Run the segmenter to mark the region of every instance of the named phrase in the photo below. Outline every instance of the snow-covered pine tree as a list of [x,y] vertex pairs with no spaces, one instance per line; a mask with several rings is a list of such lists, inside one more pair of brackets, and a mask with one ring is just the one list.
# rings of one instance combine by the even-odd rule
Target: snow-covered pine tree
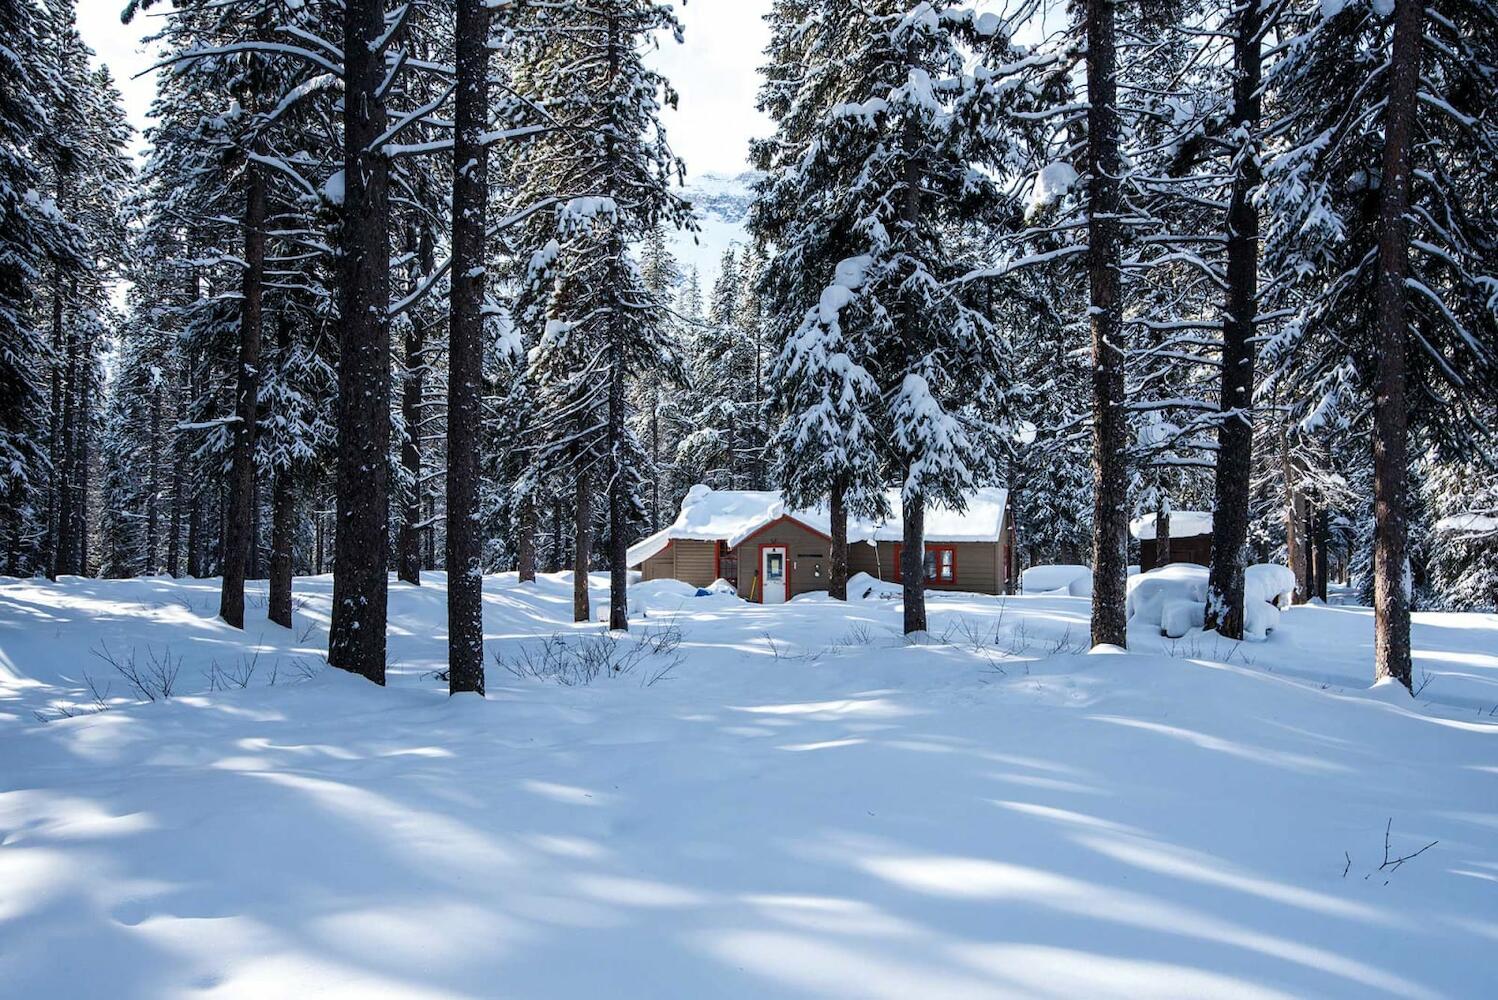
[[1495,78],[1486,70],[1498,61],[1498,12],[1480,0],[1437,0],[1431,3],[1352,0],[1294,5],[1276,63],[1265,71],[1266,99],[1287,111],[1276,132],[1282,145],[1265,165],[1265,258],[1272,273],[1296,276],[1297,314],[1268,345],[1268,386],[1288,402],[1291,418],[1314,424],[1328,407],[1341,409],[1372,435],[1375,491],[1376,673],[1409,685],[1408,614],[1415,577],[1403,542],[1409,526],[1406,450],[1409,432],[1449,454],[1492,455],[1491,430],[1481,425],[1498,392],[1498,328],[1490,289],[1495,279],[1489,246],[1498,238],[1494,212],[1467,210],[1493,190],[1495,133],[1483,112],[1495,103]]
[[530,349],[530,375],[535,381],[542,415],[540,461],[574,486],[575,551],[574,617],[583,621],[590,616],[586,578],[596,486],[606,488],[611,601],[610,628],[627,629],[625,554],[630,530],[644,517],[636,500],[645,453],[629,425],[626,386],[638,373],[678,365],[664,320],[664,305],[649,294],[629,250],[659,224],[689,225],[689,206],[669,190],[683,170],[669,147],[659,120],[661,101],[676,101],[666,79],[644,66],[644,52],[661,30],[680,36],[680,27],[669,7],[651,0],[604,0],[589,5],[566,3],[538,13],[540,30],[531,31],[517,54],[531,65],[522,74],[533,88],[526,95],[550,110],[556,125],[510,164],[512,185],[527,205],[549,196],[559,205],[553,237],[533,246],[540,263],[529,272],[544,285],[544,328]]

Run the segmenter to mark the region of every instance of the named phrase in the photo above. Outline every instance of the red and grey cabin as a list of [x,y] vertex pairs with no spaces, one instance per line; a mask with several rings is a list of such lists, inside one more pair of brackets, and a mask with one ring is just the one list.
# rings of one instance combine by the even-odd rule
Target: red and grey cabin
[[[628,566],[640,569],[644,580],[677,579],[704,588],[721,578],[735,587],[742,598],[763,603],[780,603],[799,594],[828,590],[830,523],[825,508],[806,511],[789,509],[778,491],[715,490],[699,485],[690,490],[673,525],[637,543],[628,550]],[[924,562],[928,588],[996,595],[1014,592],[1016,571],[1012,520],[1006,488],[986,487],[969,492],[964,511],[937,504],[927,505]],[[877,522],[849,518],[849,574],[864,573],[890,582],[900,581],[901,499],[898,491],[889,491],[891,518]]]

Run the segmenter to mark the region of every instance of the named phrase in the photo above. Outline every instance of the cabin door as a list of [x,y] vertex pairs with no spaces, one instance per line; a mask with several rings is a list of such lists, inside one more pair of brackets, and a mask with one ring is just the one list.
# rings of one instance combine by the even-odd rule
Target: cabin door
[[787,601],[788,567],[788,547],[767,545],[760,548],[762,593],[762,601],[766,604],[777,604]]

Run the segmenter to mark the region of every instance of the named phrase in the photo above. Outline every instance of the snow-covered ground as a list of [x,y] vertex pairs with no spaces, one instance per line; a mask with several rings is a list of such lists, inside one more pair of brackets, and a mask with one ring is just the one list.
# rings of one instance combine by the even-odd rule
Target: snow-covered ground
[[[1489,996],[1498,977],[1498,617],[1419,614],[1414,630],[1419,701],[1368,688],[1372,616],[1359,607],[1293,608],[1267,642],[1240,645],[1195,634],[1174,642],[1136,628],[1130,656],[1086,655],[1086,598],[933,595],[931,643],[903,643],[897,602],[805,599],[765,608],[664,583],[640,585],[651,643],[624,674],[569,687],[489,666],[489,699],[451,698],[431,674],[445,658],[443,576],[429,573],[426,587],[391,586],[391,687],[320,669],[331,579],[301,579],[295,630],[266,624],[263,589],[254,588],[244,635],[216,623],[217,581],[0,581],[0,996],[994,997]],[[487,645],[523,672],[557,664],[558,633],[573,651],[620,657],[594,627],[572,627],[566,576],[523,587],[504,575],[485,582]],[[178,668],[171,701],[136,706],[106,656],[143,671]],[[114,707],[95,714],[87,678]]]

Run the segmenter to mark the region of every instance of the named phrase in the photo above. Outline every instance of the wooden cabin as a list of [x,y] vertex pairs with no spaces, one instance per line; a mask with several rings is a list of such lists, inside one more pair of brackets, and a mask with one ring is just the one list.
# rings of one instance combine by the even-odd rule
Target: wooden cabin
[[1168,560],[1160,560],[1156,535],[1156,516],[1152,512],[1135,519],[1130,524],[1131,533],[1140,545],[1140,569],[1146,572],[1165,564],[1190,563],[1206,566],[1210,564],[1212,524],[1212,513],[1200,511],[1175,511],[1170,514],[1170,551]]
[[[644,580],[675,578],[702,588],[724,579],[746,599],[763,603],[780,603],[800,594],[828,590],[831,525],[825,510],[801,511],[788,509],[778,491],[715,491],[699,485],[690,491],[674,524],[629,548],[628,565],[641,571]],[[929,505],[925,513],[926,584],[929,589],[991,594],[1013,593],[1017,572],[1007,490],[983,487],[971,493],[962,512],[942,505]],[[849,519],[849,574],[864,573],[882,580],[898,583],[902,533],[899,491],[890,491],[891,518],[879,522]]]

